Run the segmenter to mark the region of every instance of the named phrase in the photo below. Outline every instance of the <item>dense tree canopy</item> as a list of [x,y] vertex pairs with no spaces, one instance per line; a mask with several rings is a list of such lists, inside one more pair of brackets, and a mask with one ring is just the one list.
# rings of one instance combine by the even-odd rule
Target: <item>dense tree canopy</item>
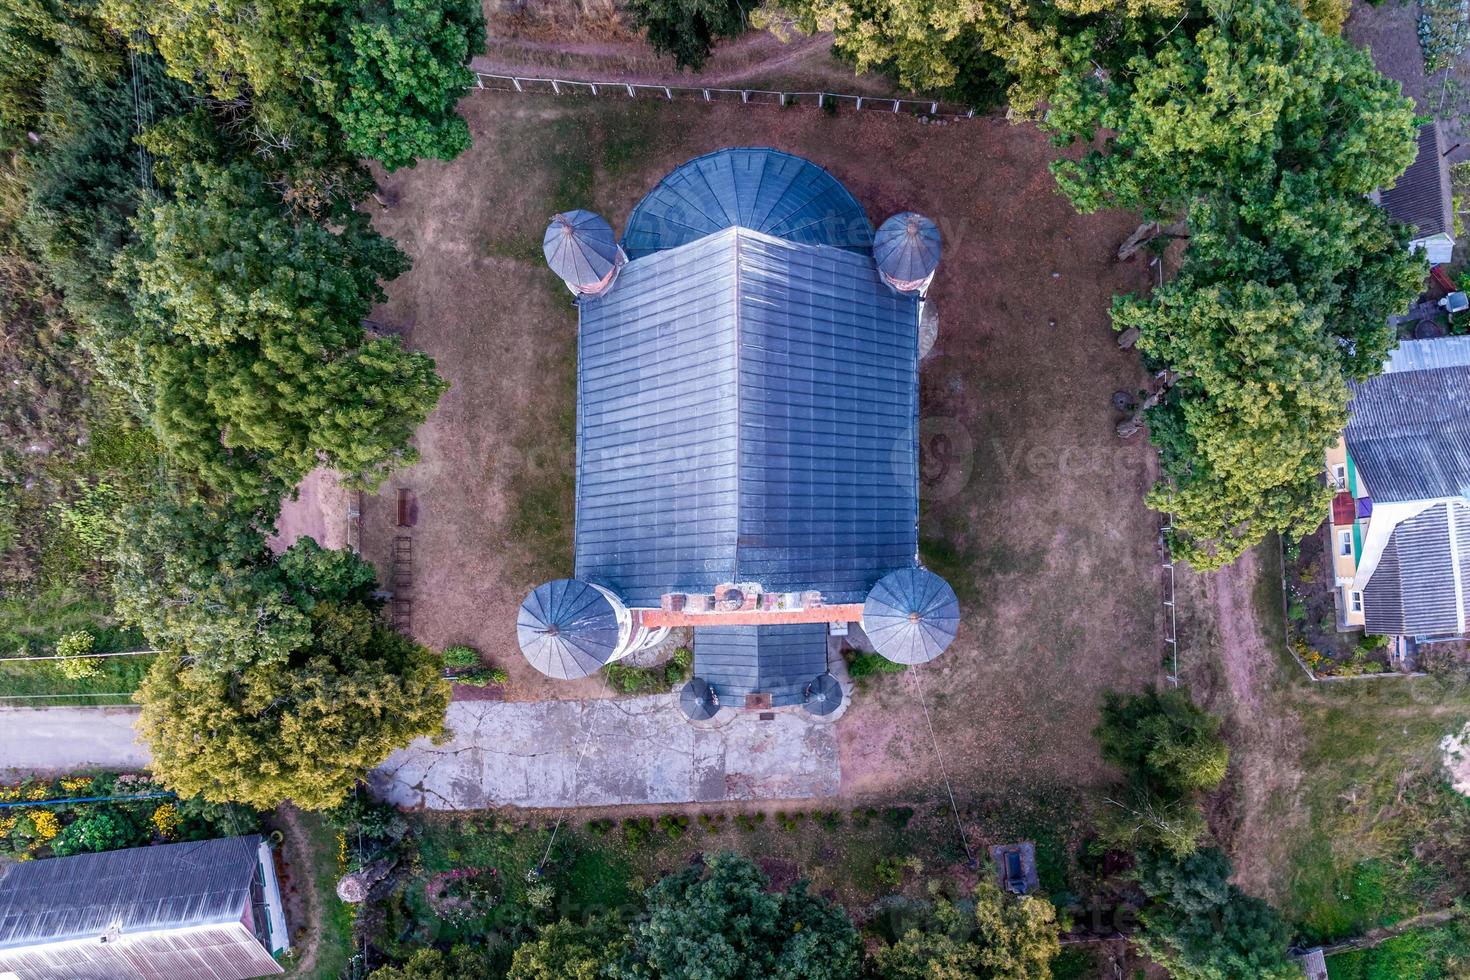
[[564,920],[543,927],[534,940],[524,943],[515,950],[508,980],[602,980],[620,957],[626,931],[616,920],[609,917],[596,917],[585,924]]
[[467,66],[470,55],[483,50],[485,26],[479,0],[367,0],[356,9],[346,25],[337,52],[342,95],[332,110],[353,153],[378,159],[390,170],[413,163],[417,158],[451,159],[470,146],[469,127],[453,110],[466,88],[474,84],[475,76]]
[[1205,848],[1179,861],[1163,855],[1144,855],[1137,871],[1140,887],[1150,901],[1140,915],[1144,926],[1132,939],[1145,953],[1178,980],[1235,980],[1242,977],[1276,980],[1301,977],[1301,967],[1285,957],[1292,932],[1273,908],[1259,899],[1245,894],[1229,882],[1231,867],[1223,852]]
[[766,877],[748,860],[728,854],[711,859],[705,868],[691,868],[667,877],[647,891],[647,916],[632,927],[629,949],[609,975],[617,980],[739,980],[753,976],[773,980],[855,980],[859,973],[860,945],[857,932],[841,908],[807,894],[804,882],[783,893],[771,893]]
[[927,927],[906,932],[898,942],[880,948],[873,959],[873,971],[880,980],[1050,980],[1051,962],[1060,952],[1056,911],[1050,902],[1038,896],[1008,896],[993,881],[985,880],[978,885],[971,900],[957,905],[940,900]]
[[1137,695],[1106,694],[1096,734],[1104,759],[1123,770],[1127,777],[1167,797],[1182,797],[1196,791],[1214,789],[1225,779],[1230,751],[1219,734],[1221,720],[1195,705],[1184,688],[1160,690],[1151,686]]
[[249,498],[278,495],[322,462],[373,486],[385,471],[414,458],[407,440],[444,390],[428,356],[404,352],[395,338],[366,339],[361,320],[383,295],[377,280],[399,274],[408,264],[392,243],[373,232],[361,214],[344,216],[340,230],[292,217],[262,175],[246,164],[227,167],[193,166],[182,175],[173,199],[154,202],[139,220],[140,240],[124,270],[136,283],[134,305],[148,340],[143,362],[154,386],[153,416],[163,444],[184,466],[221,491]]

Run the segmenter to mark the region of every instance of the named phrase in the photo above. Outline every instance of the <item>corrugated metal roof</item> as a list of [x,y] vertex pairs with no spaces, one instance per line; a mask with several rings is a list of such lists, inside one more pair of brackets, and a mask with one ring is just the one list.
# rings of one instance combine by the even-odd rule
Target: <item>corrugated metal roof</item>
[[284,973],[282,968],[243,923],[233,922],[122,936],[106,943],[79,940],[29,947],[0,950],[0,980],[11,978],[18,980],[243,980]]
[[797,243],[822,244],[869,254],[874,232],[860,204],[835,177],[811,162],[770,148],[729,148],[688,161],[665,178],[633,209],[622,243],[630,259],[685,245],[732,226],[739,226]]
[[616,612],[610,600],[593,586],[581,581],[563,579],[543,584],[535,589],[520,606],[517,622],[517,636],[521,650],[530,663],[544,674],[560,679],[573,679],[587,676],[604,666],[618,647],[619,629]]
[[0,949],[46,941],[100,936],[116,925],[124,932],[237,920],[250,903],[250,889],[256,873],[258,835],[189,843],[182,843],[42,860],[0,867]]
[[543,237],[543,253],[551,269],[565,281],[577,285],[588,286],[598,283],[612,271],[618,256],[618,248],[612,228],[600,215],[584,210],[574,210],[554,215]]
[[1390,354],[1384,371],[1393,372],[1432,370],[1457,366],[1470,366],[1470,336],[1448,336],[1438,338],[1418,340],[1403,340]]
[[1417,228],[1417,237],[1427,237],[1442,233],[1453,234],[1453,209],[1451,187],[1447,164],[1442,157],[1441,143],[1437,124],[1430,123],[1420,127],[1418,138],[1418,150],[1415,160],[1392,187],[1381,192],[1381,204],[1393,219]]
[[1348,448],[1370,496],[1377,502],[1424,500],[1470,495],[1470,366],[1452,366],[1431,370],[1395,371],[1353,386],[1350,420],[1345,432]]
[[1440,503],[1398,523],[1363,592],[1366,631],[1377,634],[1422,636],[1460,632],[1464,621],[1465,589],[1470,586],[1470,505]]
[[755,693],[771,693],[773,706],[780,707],[801,703],[805,686],[827,671],[827,628],[825,624],[787,624],[752,627],[701,627],[694,630],[694,673],[714,687],[725,706],[732,703],[724,699]]
[[630,262],[609,294],[580,300],[576,577],[608,586],[631,605],[655,605],[664,592],[708,592],[720,583],[754,581],[769,591],[821,590],[830,602],[859,602],[884,573],[914,564],[917,547],[917,302],[883,286],[871,258],[836,248],[797,244],[734,227],[689,244]]
[[875,234],[873,245],[874,258],[880,270],[894,280],[913,282],[924,280],[936,270],[941,254],[941,237],[935,222],[922,215],[912,212],[902,212],[884,221]]
[[941,577],[920,567],[892,571],[877,583],[865,602],[862,624],[865,633],[879,654],[894,662],[911,665],[928,662],[941,654],[955,637],[960,617],[958,600],[951,586]]

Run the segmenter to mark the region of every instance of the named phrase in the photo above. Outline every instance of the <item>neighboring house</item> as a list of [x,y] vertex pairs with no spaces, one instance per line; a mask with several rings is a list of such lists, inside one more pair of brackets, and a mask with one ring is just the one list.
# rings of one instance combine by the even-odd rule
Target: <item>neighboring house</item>
[[579,311],[575,579],[547,583],[528,596],[518,619],[519,642],[530,663],[551,676],[574,679],[662,641],[672,627],[692,627],[695,682],[687,703],[764,708],[802,704],[818,714],[833,710],[827,640],[859,622],[876,651],[909,664],[931,659],[948,645],[958,624],[958,605],[951,587],[918,565],[918,335],[924,295],[938,265],[941,238],[933,222],[912,212],[893,216],[875,233],[861,206],[835,177],[806,160],[766,148],[727,149],[687,162],[659,183],[634,209],[620,244],[605,220],[584,210],[554,216],[543,243],[548,262],[576,296]]
[[33,861],[0,866],[0,978],[7,980],[245,980],[284,972],[272,956],[289,945],[270,848],[256,835],[188,843],[180,843]]
[[1331,507],[1332,539],[1340,626],[1365,629],[1368,633],[1428,639],[1464,635],[1470,599],[1470,337],[1405,341],[1393,352],[1383,374],[1355,387],[1344,438],[1327,455],[1328,478],[1338,491]]
[[1326,963],[1325,954],[1319,946],[1297,957],[1297,961],[1301,968],[1307,980],[1329,980],[1329,974]]
[[1422,250],[1431,266],[1451,262],[1454,245],[1454,214],[1449,169],[1443,153],[1441,132],[1438,123],[1429,123],[1419,128],[1418,151],[1414,161],[1393,187],[1377,192],[1377,200],[1393,219],[1414,228],[1414,236],[1408,244],[1411,251]]

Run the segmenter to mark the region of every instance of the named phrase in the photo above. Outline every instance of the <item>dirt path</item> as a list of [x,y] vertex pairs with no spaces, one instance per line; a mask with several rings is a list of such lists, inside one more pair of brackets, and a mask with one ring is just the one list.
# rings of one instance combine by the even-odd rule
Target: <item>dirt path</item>
[[1235,859],[1237,883],[1254,894],[1268,895],[1279,882],[1280,855],[1274,850],[1292,835],[1283,832],[1285,821],[1301,819],[1301,810],[1295,803],[1302,778],[1300,718],[1279,699],[1290,695],[1283,682],[1273,626],[1264,621],[1256,593],[1266,563],[1275,561],[1275,552],[1265,545],[1248,552],[1231,567],[1209,575],[1181,571],[1181,614],[1188,618],[1181,630],[1181,674],[1208,708],[1226,716],[1233,777],[1228,789],[1211,809],[1213,828]]
[[301,823],[299,811],[292,805],[283,805],[275,811],[284,835],[283,854],[285,863],[291,870],[296,884],[287,900],[289,917],[293,920],[293,931],[300,935],[300,940],[293,939],[293,948],[298,957],[290,975],[300,977],[312,977],[317,962],[322,932],[321,914],[314,886],[310,839]]
[[1408,932],[1441,925],[1453,920],[1461,915],[1461,910],[1455,907],[1449,907],[1407,918],[1389,926],[1374,928],[1361,936],[1334,944],[1324,949],[1324,953],[1328,955],[1339,952],[1369,949],[1380,945],[1390,939]]

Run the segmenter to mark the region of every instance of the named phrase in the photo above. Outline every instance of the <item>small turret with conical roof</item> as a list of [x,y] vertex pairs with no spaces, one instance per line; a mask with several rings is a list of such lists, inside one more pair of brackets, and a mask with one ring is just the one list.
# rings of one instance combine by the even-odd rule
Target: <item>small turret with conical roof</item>
[[960,617],[958,600],[951,586],[941,577],[919,566],[892,571],[877,582],[865,600],[861,626],[876,652],[891,661],[908,665],[924,663],[937,657],[949,646],[957,633]]
[[619,269],[627,262],[626,255],[616,241],[612,228],[601,216],[587,210],[574,210],[553,215],[543,238],[543,252],[550,267],[576,295],[598,295],[610,289]]
[[932,220],[915,212],[903,212],[890,217],[879,228],[874,237],[873,254],[881,276],[890,287],[901,293],[922,295],[930,283],[939,262],[941,251],[941,238],[938,228]]

